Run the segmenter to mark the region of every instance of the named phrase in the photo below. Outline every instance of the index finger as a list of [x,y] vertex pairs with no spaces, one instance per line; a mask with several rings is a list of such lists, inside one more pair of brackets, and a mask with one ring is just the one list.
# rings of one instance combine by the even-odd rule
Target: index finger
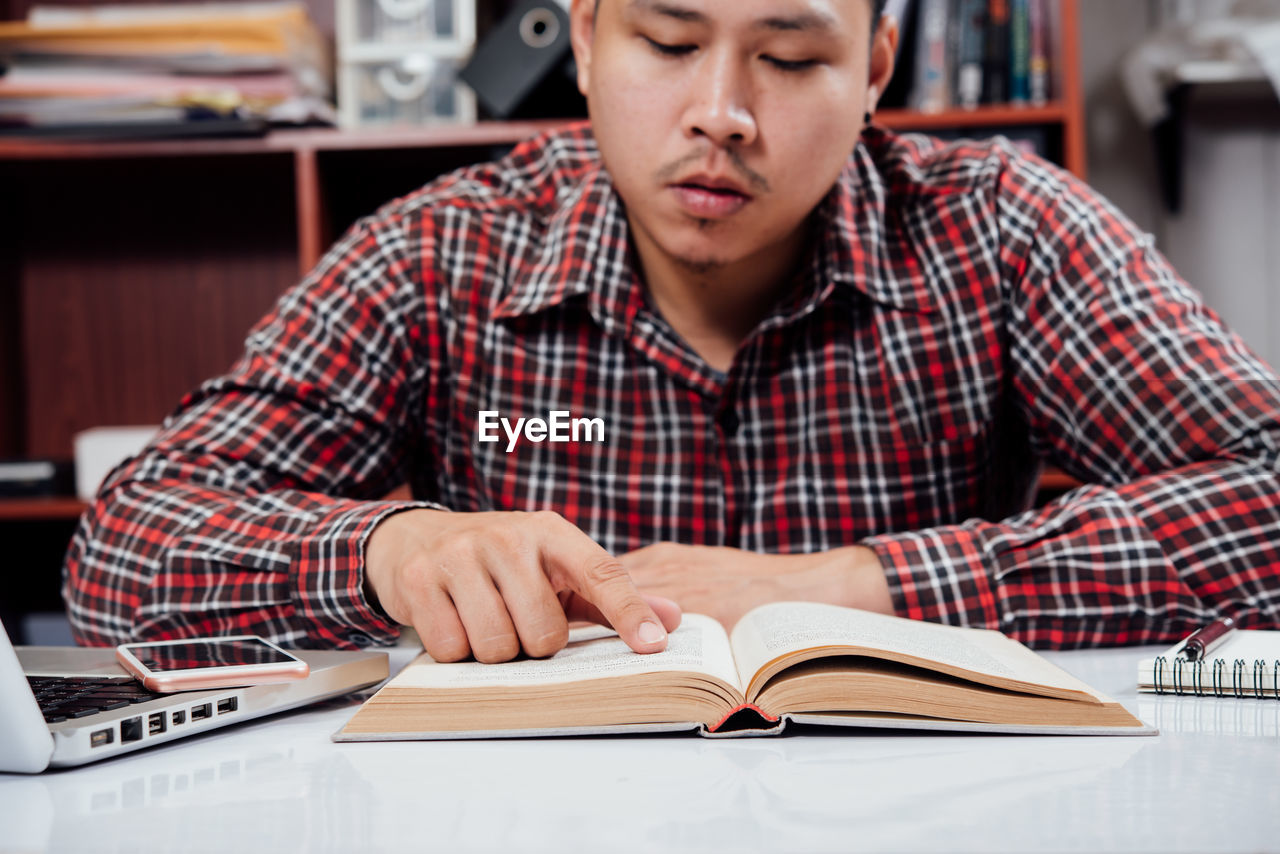
[[598,611],[634,652],[641,653],[661,652],[666,648],[668,634],[660,618],[640,594],[621,564],[610,554],[575,528],[577,536],[545,545],[544,552],[547,574],[557,592],[567,591],[575,594],[565,606],[567,619],[596,619]]

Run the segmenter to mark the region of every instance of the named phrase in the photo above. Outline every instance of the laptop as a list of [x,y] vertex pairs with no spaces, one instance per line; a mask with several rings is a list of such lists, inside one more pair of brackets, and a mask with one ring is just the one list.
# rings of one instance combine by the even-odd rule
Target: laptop
[[254,686],[156,694],[147,690],[115,661],[114,648],[45,647],[14,647],[0,628],[0,771],[35,773],[51,768],[81,765],[344,694],[379,683],[389,675],[388,656],[382,652],[328,651],[291,651],[310,665],[310,676],[290,682]]

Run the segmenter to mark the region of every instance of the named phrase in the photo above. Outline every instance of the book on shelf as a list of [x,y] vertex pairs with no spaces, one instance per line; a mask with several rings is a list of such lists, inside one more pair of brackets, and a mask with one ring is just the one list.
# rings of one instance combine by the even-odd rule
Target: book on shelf
[[1041,106],[1048,102],[1050,85],[1050,43],[1053,30],[1052,24],[1055,14],[1059,14],[1055,0],[1032,0],[1029,11],[1028,26],[1029,30],[1028,53],[1029,96],[1032,105]]
[[953,34],[952,43],[955,54],[955,87],[953,99],[960,108],[971,109],[977,107],[981,101],[983,86],[986,17],[988,13],[986,0],[958,0],[955,8],[956,14],[952,21]]
[[971,109],[983,104],[1046,104],[1054,95],[1055,51],[1058,47],[1057,24],[1062,12],[1059,0],[918,0],[916,14],[902,36],[914,41],[911,51],[913,78],[906,105],[923,112],[938,112],[953,108]]
[[923,112],[941,112],[950,104],[950,84],[948,58],[948,8],[951,0],[919,0],[918,30],[914,84],[911,99],[913,108]]
[[1032,0],[1011,0],[1010,37],[1010,102],[1017,104],[1030,103],[1030,53],[1031,39],[1030,30],[1032,18],[1031,11]]
[[273,122],[294,123],[331,119],[329,52],[302,3],[291,2],[76,7],[34,6],[25,21],[0,22],[0,64],[8,69],[0,78],[0,130],[17,133],[92,132],[96,127],[113,134],[149,134],[157,128],[207,125],[213,120],[239,120],[241,124]]
[[771,735],[782,732],[789,723],[850,727],[1040,734],[1140,735],[1156,732],[1115,702],[1017,642],[996,631],[940,625],[816,603],[773,603],[749,611],[729,633],[710,617],[687,613],[662,654],[633,654],[615,633],[600,627],[574,628],[567,646],[552,658],[492,664],[436,662],[423,653],[368,700],[334,738],[340,741],[393,740],[668,732],[695,732],[709,736]]
[[1009,102],[1010,10],[1009,0],[989,0],[984,37],[984,69],[982,102],[998,104]]
[[0,498],[53,497],[71,495],[74,485],[74,464],[68,460],[42,459],[22,459],[0,460]]

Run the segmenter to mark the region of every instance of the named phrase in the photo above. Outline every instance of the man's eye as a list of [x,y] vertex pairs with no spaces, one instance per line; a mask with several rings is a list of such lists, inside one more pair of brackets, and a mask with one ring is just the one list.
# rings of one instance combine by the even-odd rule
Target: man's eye
[[654,50],[661,55],[674,57],[687,55],[696,48],[692,45],[672,45],[659,42],[645,36],[642,37],[646,43]]
[[774,57],[765,55],[761,58],[780,70],[791,72],[798,72],[807,70],[817,65],[817,60],[784,60]]

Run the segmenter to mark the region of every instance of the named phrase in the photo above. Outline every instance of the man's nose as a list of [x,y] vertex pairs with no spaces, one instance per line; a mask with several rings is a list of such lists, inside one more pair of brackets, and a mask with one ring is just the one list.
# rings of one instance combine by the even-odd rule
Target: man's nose
[[708,54],[698,66],[688,94],[689,104],[685,118],[685,133],[691,137],[704,136],[720,147],[750,145],[756,138],[758,131],[752,107],[751,83],[748,72],[740,59],[726,51]]

